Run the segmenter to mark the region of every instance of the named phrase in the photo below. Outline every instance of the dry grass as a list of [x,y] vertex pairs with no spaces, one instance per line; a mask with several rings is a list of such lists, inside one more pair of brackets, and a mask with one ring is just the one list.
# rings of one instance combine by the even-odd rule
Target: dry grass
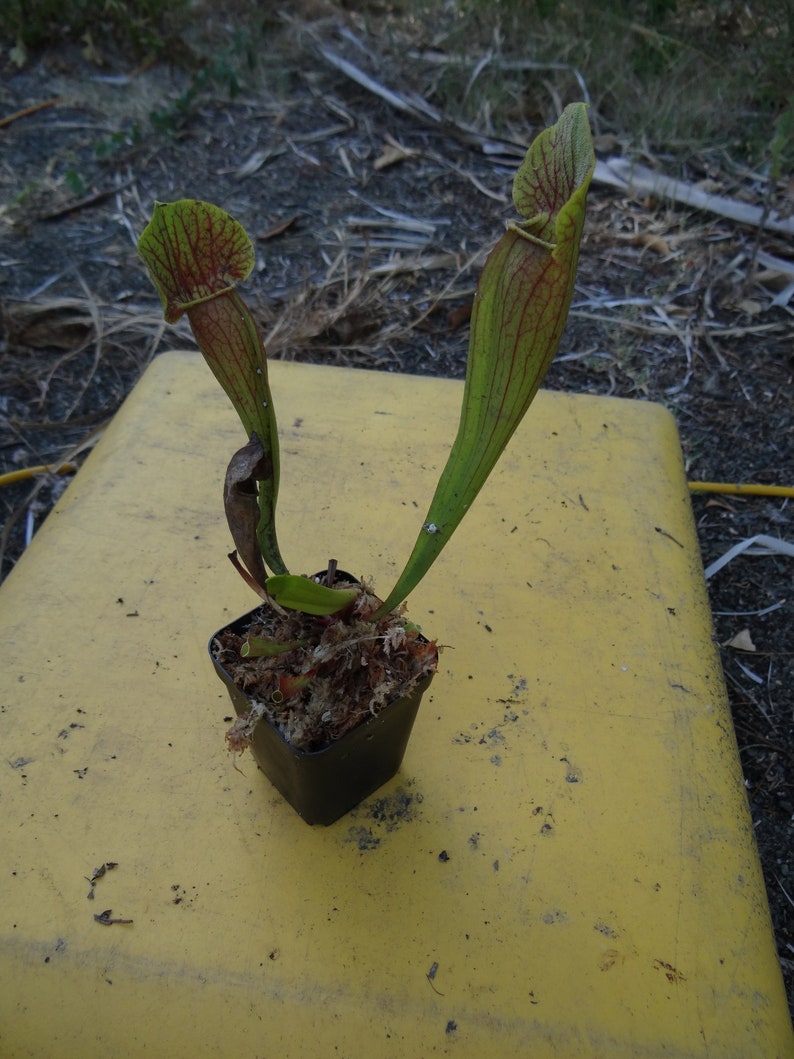
[[[348,240],[330,262],[323,283],[307,285],[296,291],[285,304],[277,307],[263,298],[259,299],[255,311],[265,337],[265,344],[271,357],[289,359],[308,351],[339,365],[378,367],[395,341],[404,342],[447,302],[458,302],[473,295],[473,268],[485,258],[482,251],[464,259],[451,253],[424,253],[402,240],[387,239],[380,240],[378,249],[389,251],[388,259],[371,264],[369,241],[355,243]],[[419,275],[426,281],[427,275],[437,269],[445,274],[444,283],[435,290],[429,304],[424,283],[418,288],[412,281]],[[384,225],[384,231],[392,231],[392,225]]]

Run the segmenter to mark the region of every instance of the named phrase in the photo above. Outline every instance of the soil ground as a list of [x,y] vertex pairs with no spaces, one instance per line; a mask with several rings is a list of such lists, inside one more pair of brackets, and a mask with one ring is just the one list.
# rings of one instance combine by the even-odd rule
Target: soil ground
[[[100,70],[68,47],[39,57],[20,70],[7,69],[0,84],[0,119],[42,103],[48,104],[0,126],[0,473],[70,458],[79,464],[153,355],[166,348],[193,344],[186,330],[163,328],[159,306],[134,246],[157,198],[202,197],[225,207],[255,236],[258,263],[247,297],[256,306],[271,356],[459,378],[465,372],[467,309],[482,256],[510,217],[510,184],[520,152],[504,141],[495,149],[465,142],[453,125],[426,122],[398,110],[322,59],[312,37],[298,42],[277,83],[248,90],[231,100],[204,93],[180,110],[188,76],[163,62],[126,76],[123,65]],[[689,478],[694,480],[794,485],[794,317],[781,292],[792,279],[763,264],[765,254],[792,261],[792,240],[727,220],[597,185],[593,186],[575,301],[561,349],[545,385],[553,388],[662,402],[677,418]],[[714,618],[784,974],[794,998],[794,588],[791,556],[742,555],[709,581]],[[692,496],[705,566],[756,533],[794,541],[794,509],[785,497]],[[7,573],[65,485],[65,477],[44,476],[0,489],[3,573]],[[762,177],[707,157],[690,157],[679,175],[712,191],[761,205],[773,190],[778,210],[792,209],[792,188],[770,189]],[[527,105],[523,142],[557,116],[548,100]],[[159,133],[148,119],[157,102],[166,114]],[[370,70],[389,84],[389,63],[371,63]]]

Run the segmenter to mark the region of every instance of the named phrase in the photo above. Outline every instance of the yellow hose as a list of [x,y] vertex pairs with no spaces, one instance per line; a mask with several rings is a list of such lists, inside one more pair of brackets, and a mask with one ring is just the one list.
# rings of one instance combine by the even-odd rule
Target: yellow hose
[[[785,497],[794,499],[794,487],[753,484],[702,482],[691,481],[687,483],[690,491],[707,493]],[[47,464],[24,468],[0,475],[0,487],[46,474],[71,474],[77,472],[77,465],[70,462],[59,464]]]
[[65,463],[40,465],[21,469],[0,475],[0,487],[46,474],[71,474],[77,472],[77,465],[70,462]]
[[707,482],[688,482],[688,486],[691,492],[701,492],[725,494],[741,494],[763,496],[774,496],[794,498],[794,487],[777,486],[753,484],[742,484]]

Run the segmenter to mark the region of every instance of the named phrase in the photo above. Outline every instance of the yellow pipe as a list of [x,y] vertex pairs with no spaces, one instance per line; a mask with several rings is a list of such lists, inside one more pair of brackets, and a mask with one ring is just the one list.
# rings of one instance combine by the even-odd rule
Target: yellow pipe
[[690,492],[702,492],[726,494],[742,494],[762,496],[777,496],[794,498],[794,487],[748,484],[721,483],[711,482],[687,482]]
[[[697,492],[740,495],[775,496],[794,498],[794,487],[736,483],[702,482],[689,481],[688,486],[690,492]],[[24,468],[0,475],[0,487],[49,473],[64,474],[77,473],[77,465],[68,461],[61,464],[47,464]]]
[[[755,484],[696,482],[691,481],[687,483],[690,491],[695,492],[726,494],[740,494],[764,496],[778,496],[794,498],[794,487],[770,486]],[[75,473],[78,467],[69,461],[62,464],[47,464],[25,468],[0,475],[0,487],[48,473],[67,474]]]
[[8,485],[48,473],[63,474],[71,474],[77,472],[77,465],[70,462],[56,464],[47,464],[24,468],[0,475],[0,487]]

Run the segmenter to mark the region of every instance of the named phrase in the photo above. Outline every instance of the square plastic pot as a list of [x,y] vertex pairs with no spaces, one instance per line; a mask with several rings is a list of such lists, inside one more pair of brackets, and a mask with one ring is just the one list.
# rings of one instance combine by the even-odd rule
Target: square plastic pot
[[[330,825],[389,780],[400,767],[422,697],[432,679],[432,674],[426,677],[408,694],[389,703],[380,711],[323,749],[310,751],[291,746],[265,716],[256,724],[251,750],[258,765],[270,781],[307,824]],[[210,640],[209,653],[217,674],[226,687],[237,715],[242,716],[251,712],[252,700],[235,685],[230,675],[214,657],[212,645],[216,635],[228,629],[243,635],[257,608],[216,633]]]

